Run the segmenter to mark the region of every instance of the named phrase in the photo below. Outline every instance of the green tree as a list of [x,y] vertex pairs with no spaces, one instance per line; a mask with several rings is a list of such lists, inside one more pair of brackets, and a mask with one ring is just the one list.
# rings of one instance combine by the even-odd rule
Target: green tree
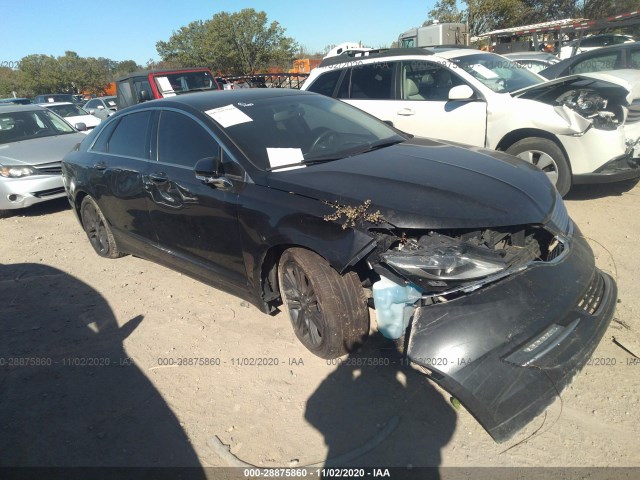
[[136,71],[142,69],[142,67],[132,60],[124,60],[126,61],[116,62],[112,70],[110,80],[114,80],[122,76]]
[[21,82],[20,72],[7,67],[0,67],[0,96],[1,98],[14,96],[14,92],[17,97],[24,97],[31,96],[30,92],[25,88],[22,81]]
[[235,13],[222,12],[214,15],[210,20],[193,22],[174,33],[167,42],[162,41],[156,42],[156,48],[163,62],[168,62],[182,66],[210,66],[213,70],[233,74],[249,75],[272,66],[286,67],[290,65],[298,49],[296,42],[285,34],[285,29],[276,21],[268,23],[266,13],[249,8]]
[[215,55],[208,43],[209,42],[208,33],[210,29],[210,21],[204,22],[199,20],[190,23],[186,26],[180,28],[177,33],[175,31],[167,42],[159,41],[156,44],[156,50],[164,62],[168,62],[177,66],[188,67],[213,65],[215,59]]
[[435,20],[442,22],[468,22],[471,35],[477,35],[491,30],[568,18],[579,18],[599,19],[618,14],[633,11],[638,8],[638,0],[488,0],[465,0],[461,3],[463,8],[459,8],[457,0],[439,0],[431,11],[425,25],[431,24]]
[[511,26],[521,25],[523,18],[529,15],[531,10],[530,3],[519,0],[465,0],[465,9],[459,9],[456,0],[439,0],[429,14],[429,18],[425,24],[429,24],[436,20],[440,22],[468,23],[470,34],[474,36],[498,28],[507,28]]
[[440,23],[462,23],[466,22],[467,16],[467,9],[461,10],[458,8],[456,0],[439,0],[428,14],[428,19],[423,24],[424,27],[433,24],[435,20]]
[[40,54],[32,54],[21,59],[19,70],[23,73],[24,89],[34,93],[33,94],[66,92],[65,87],[65,83],[59,64],[54,57]]
[[19,89],[26,96],[48,93],[85,93],[102,94],[109,83],[119,76],[141,68],[133,60],[118,62],[107,58],[81,57],[75,52],[67,51],[63,56],[57,57],[36,54],[27,56],[22,59],[16,75],[20,82]]
[[576,3],[576,10],[577,16],[592,19],[599,19],[608,17],[614,15],[638,10],[638,0],[578,0]]

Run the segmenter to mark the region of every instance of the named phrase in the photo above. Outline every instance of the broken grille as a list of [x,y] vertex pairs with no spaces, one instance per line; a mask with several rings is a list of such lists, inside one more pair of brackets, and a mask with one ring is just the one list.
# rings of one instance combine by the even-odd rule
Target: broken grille
[[44,190],[32,193],[34,194],[32,195],[38,198],[43,198],[47,197],[64,193],[65,191],[64,187],[58,187],[60,188],[56,188]]
[[61,162],[53,162],[51,163],[39,165],[35,167],[40,173],[45,174],[58,174],[62,173]]
[[559,257],[564,251],[565,249],[565,245],[562,241],[558,241],[557,245],[550,251],[549,251],[547,256],[546,261],[552,261]]
[[577,307],[592,316],[597,310],[602,300],[604,291],[604,281],[601,274],[596,273],[583,297],[578,304]]

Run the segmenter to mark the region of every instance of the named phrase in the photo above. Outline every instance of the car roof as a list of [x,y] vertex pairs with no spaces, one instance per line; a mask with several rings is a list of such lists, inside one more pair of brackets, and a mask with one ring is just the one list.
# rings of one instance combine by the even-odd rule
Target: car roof
[[186,67],[184,68],[179,68],[159,70],[145,70],[137,71],[123,75],[116,80],[118,82],[130,78],[142,76],[146,77],[150,74],[158,75],[174,73],[178,73],[194,71],[210,71],[210,69],[206,67]]
[[433,55],[433,52],[428,49],[422,48],[393,48],[391,49],[383,49],[364,51],[359,50],[357,51],[348,50],[339,55],[334,56],[323,59],[319,66],[319,67],[323,67],[331,65],[345,63],[350,61],[367,60],[382,59],[390,57],[415,55],[424,56],[428,56]]
[[554,76],[564,72],[566,68],[583,59],[604,54],[609,51],[632,48],[640,46],[640,41],[632,42],[607,46],[583,52],[568,58],[564,59],[559,62],[554,64],[538,73],[546,78],[550,78],[548,75]]
[[565,46],[567,45],[576,43],[578,40],[593,39],[603,38],[610,37],[622,37],[634,39],[634,36],[632,35],[617,33],[613,33],[609,32],[611,33],[606,33],[590,35],[586,35],[580,38],[576,38],[566,43]]
[[502,55],[510,59],[540,59],[544,60],[547,59],[551,59],[551,60],[555,59],[559,60],[557,56],[551,53],[543,52],[518,52],[514,53],[507,53]]
[[212,109],[227,106],[239,102],[249,102],[258,101],[264,99],[291,96],[310,95],[314,96],[319,94],[294,89],[282,88],[256,89],[248,89],[228,90],[221,90],[198,92],[175,96],[144,102],[127,108],[126,111],[142,109],[161,106],[172,107],[187,106],[203,112]]
[[45,97],[64,96],[68,96],[73,97],[73,94],[63,93],[48,93],[46,94],[42,94],[36,95],[36,98],[41,97]]
[[45,107],[53,106],[70,105],[76,105],[75,103],[71,102],[41,102],[43,103],[38,103],[37,105]]
[[25,105],[17,104],[0,104],[0,113],[12,112],[33,111],[38,111],[45,110],[44,108],[38,105],[32,104]]
[[364,51],[346,51],[342,54],[324,59],[318,67],[325,67],[331,65],[368,60],[385,60],[383,59],[405,56],[438,56],[446,59],[481,53],[487,53],[472,47],[457,45],[440,45],[442,46],[405,48],[395,48]]

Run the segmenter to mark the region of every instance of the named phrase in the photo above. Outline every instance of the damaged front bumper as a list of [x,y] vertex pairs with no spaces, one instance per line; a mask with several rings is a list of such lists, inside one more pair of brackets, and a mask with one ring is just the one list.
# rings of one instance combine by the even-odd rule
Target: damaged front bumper
[[614,159],[608,162],[594,172],[589,174],[582,174],[574,175],[573,182],[576,184],[586,184],[609,183],[640,178],[640,158],[634,158],[632,153],[628,153],[620,157]]
[[497,442],[505,441],[545,409],[571,381],[574,375],[584,366],[601,339],[613,316],[618,291],[612,278],[595,267],[591,249],[576,227],[568,253],[560,261],[549,264],[539,264],[450,302],[418,307],[411,323],[407,354],[411,361],[427,369],[431,378],[459,400]]

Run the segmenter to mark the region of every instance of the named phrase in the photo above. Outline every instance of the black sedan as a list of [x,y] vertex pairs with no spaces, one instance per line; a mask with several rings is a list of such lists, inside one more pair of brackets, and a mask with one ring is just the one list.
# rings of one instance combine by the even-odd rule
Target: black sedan
[[315,354],[327,359],[341,356],[364,342],[369,332],[369,306],[375,307],[378,331],[390,339],[404,338],[408,357],[463,403],[497,441],[505,440],[547,406],[591,356],[611,320],[616,302],[616,283],[595,267],[592,251],[568,215],[562,200],[541,170],[506,154],[406,136],[362,111],[330,98],[300,91],[250,89],[230,92],[198,93],[145,103],[118,112],[100,125],[64,161],[63,172],[69,200],[97,254],[112,259],[128,253],[156,261],[249,300],[269,314],[284,306],[300,341]]

